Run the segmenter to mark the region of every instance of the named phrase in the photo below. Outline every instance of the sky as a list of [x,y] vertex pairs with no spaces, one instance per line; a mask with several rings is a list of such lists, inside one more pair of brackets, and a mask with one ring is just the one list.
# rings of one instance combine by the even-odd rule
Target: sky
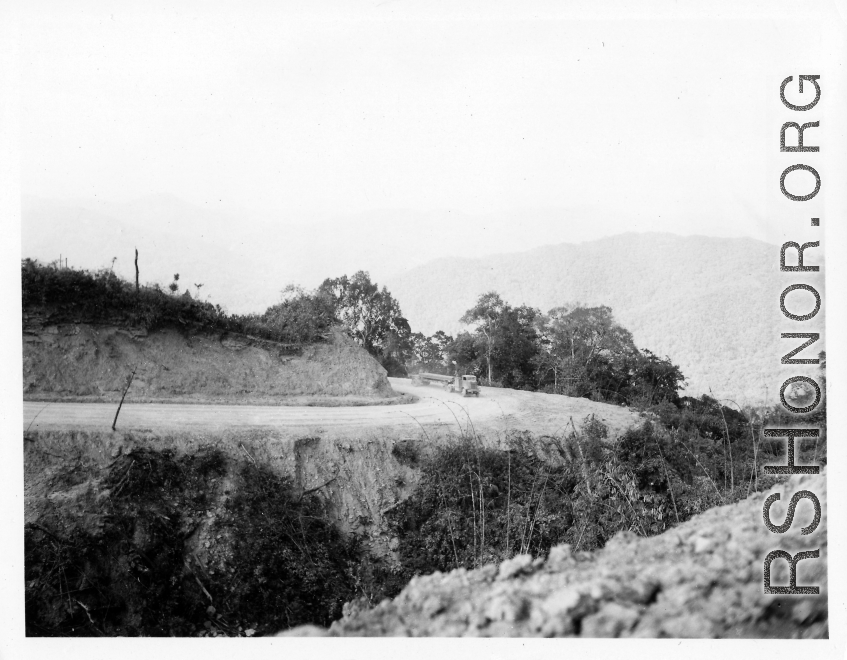
[[[319,11],[298,3],[74,3],[30,4],[20,12],[20,141],[22,194],[55,199],[95,199],[121,203],[164,192],[206,209],[274,217],[283,226],[320,218],[355,219],[385,209],[492,216],[537,209],[570,213],[581,241],[631,230],[768,238],[774,135],[774,86],[800,62],[813,61],[821,46],[819,24],[797,22],[794,4],[773,3],[769,16],[726,10],[732,20],[699,17],[656,10],[651,21],[631,12],[628,20],[608,2],[605,12],[585,9],[557,11],[552,4],[493,3],[484,17],[474,6],[390,2],[324,4]],[[508,251],[510,239],[505,236],[498,251]],[[536,244],[545,244],[542,223]]]

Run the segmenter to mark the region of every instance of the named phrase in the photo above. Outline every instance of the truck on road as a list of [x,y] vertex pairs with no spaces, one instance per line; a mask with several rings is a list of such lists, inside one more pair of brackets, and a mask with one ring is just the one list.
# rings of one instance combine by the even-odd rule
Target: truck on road
[[459,392],[464,396],[479,396],[480,391],[475,375],[458,375],[453,376],[429,373],[419,373],[412,376],[412,385],[427,385],[433,383],[438,385],[451,392]]

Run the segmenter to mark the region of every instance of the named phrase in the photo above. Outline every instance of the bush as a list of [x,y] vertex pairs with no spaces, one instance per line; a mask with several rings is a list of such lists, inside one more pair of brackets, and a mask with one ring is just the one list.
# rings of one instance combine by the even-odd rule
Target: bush
[[241,471],[237,493],[227,505],[227,517],[218,524],[220,531],[231,535],[233,555],[222,568],[229,574],[217,586],[221,612],[244,621],[262,621],[259,632],[269,632],[306,623],[327,626],[335,619],[340,617],[343,603],[354,598],[355,590],[351,569],[358,559],[357,545],[345,541],[327,518],[317,497],[294,498],[289,480],[277,476],[265,468],[245,465]]
[[310,294],[298,289],[293,296],[282,302],[269,308],[261,317],[262,323],[282,336],[288,337],[290,342],[307,343],[321,341],[335,321],[334,303],[328,295],[318,293]]

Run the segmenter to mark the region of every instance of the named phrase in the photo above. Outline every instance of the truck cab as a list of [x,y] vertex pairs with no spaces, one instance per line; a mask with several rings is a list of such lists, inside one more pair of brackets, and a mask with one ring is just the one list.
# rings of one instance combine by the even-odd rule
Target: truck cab
[[479,396],[479,388],[475,375],[456,375],[450,387],[450,392],[459,392],[464,396]]

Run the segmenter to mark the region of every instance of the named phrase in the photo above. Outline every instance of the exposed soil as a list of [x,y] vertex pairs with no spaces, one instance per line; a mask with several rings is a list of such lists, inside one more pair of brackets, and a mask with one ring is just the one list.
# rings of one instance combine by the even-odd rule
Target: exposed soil
[[[569,546],[556,546],[546,559],[523,555],[469,572],[463,569],[414,578],[398,597],[370,609],[354,603],[345,607],[345,616],[325,631],[310,625],[287,631],[286,635],[379,636],[555,636],[612,637],[731,637],[828,638],[827,597],[827,526],[826,510],[818,528],[807,537],[798,531],[811,520],[812,510],[808,500],[798,506],[796,519],[789,533],[778,536],[768,531],[762,522],[762,504],[767,494],[759,494],[733,505],[714,508],[656,537],[644,538],[622,532],[596,553],[572,552]],[[775,548],[795,552],[820,549],[820,558],[798,562],[797,585],[820,585],[819,596],[776,596],[763,594],[763,559]],[[787,502],[800,489],[810,490],[826,503],[826,477],[822,476],[795,476],[770,492],[781,492],[781,499],[771,509],[772,521],[784,520]],[[772,566],[773,586],[787,585],[787,562],[778,559]]]
[[295,405],[331,405],[332,397],[344,397],[343,406],[397,398],[387,379],[386,370],[363,349],[338,331],[332,333],[329,344],[289,345],[241,335],[172,328],[153,331],[114,326],[73,323],[58,325],[44,325],[39,317],[30,315],[24,319],[23,350],[23,391],[25,400],[53,400],[116,401],[120,399],[127,378],[135,369],[135,375],[127,395],[127,402],[158,401],[208,403],[281,404],[293,397],[297,399]]

